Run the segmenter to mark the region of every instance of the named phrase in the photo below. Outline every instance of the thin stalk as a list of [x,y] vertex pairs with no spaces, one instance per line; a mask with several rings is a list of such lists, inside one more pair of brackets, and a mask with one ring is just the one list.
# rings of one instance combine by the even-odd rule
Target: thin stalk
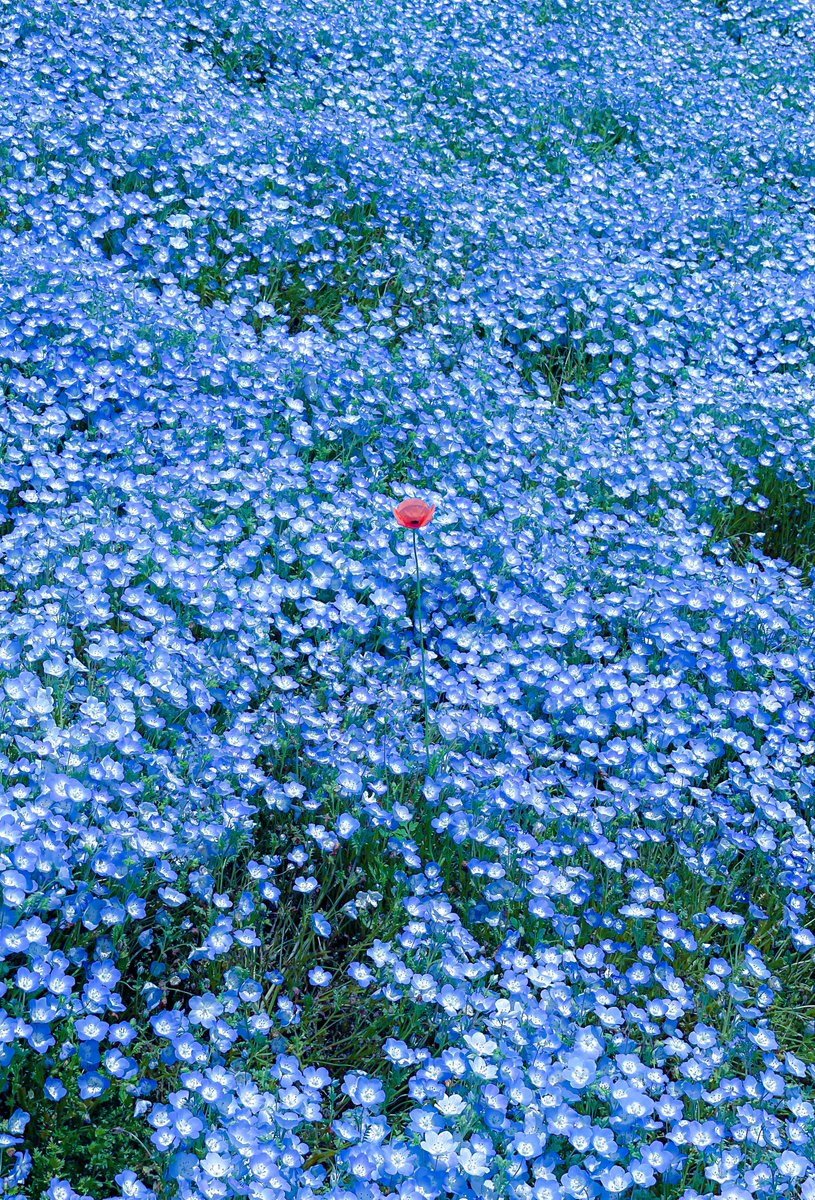
[[417,622],[419,631],[423,693],[424,715],[424,741],[427,761],[429,766],[429,714],[426,679],[425,649],[424,642],[422,615],[421,577],[419,565],[417,531],[413,528],[413,545],[417,584]]

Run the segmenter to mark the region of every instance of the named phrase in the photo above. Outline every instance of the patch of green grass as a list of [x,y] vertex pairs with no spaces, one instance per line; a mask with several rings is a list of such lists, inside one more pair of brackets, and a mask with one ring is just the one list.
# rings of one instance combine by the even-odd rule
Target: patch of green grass
[[580,134],[581,141],[588,155],[595,161],[613,151],[619,146],[626,144],[631,146],[635,152],[635,157],[644,160],[645,152],[639,136],[637,118],[621,115],[609,104],[600,103],[577,118],[572,118],[572,125]]
[[[570,392],[594,381],[606,367],[607,359],[602,355],[593,357],[587,354],[582,343],[571,337],[571,330],[553,337],[545,342],[531,329],[505,329],[501,335],[501,345],[513,354],[521,380],[530,389],[537,383],[548,385],[554,405],[565,406]],[[482,339],[488,336],[483,326],[476,325],[475,334]]]
[[[203,308],[218,302],[226,303],[240,291],[240,280],[258,280],[257,300],[266,306],[265,310],[248,309],[244,319],[259,336],[270,323],[283,320],[290,334],[296,334],[317,320],[332,332],[346,305],[354,307],[366,317],[375,320],[380,306],[386,300],[393,345],[398,342],[404,331],[426,323],[436,310],[428,288],[417,289],[401,278],[398,259],[391,256],[388,218],[379,213],[376,199],[355,202],[333,212],[326,222],[342,246],[339,255],[308,238],[293,256],[268,263],[257,254],[244,251],[246,216],[241,210],[231,209],[224,219],[208,218],[203,236],[207,257],[194,274],[186,275],[183,261],[175,269],[182,287],[195,295]],[[423,246],[431,234],[420,221],[409,221],[410,234]]]
[[148,1186],[160,1190],[161,1174],[156,1154],[146,1139],[150,1135],[142,1120],[134,1117],[134,1099],[123,1085],[114,1085],[100,1099],[89,1101],[80,1100],[77,1083],[79,1067],[62,1063],[53,1073],[60,1076],[68,1089],[66,1096],[57,1103],[47,1099],[42,1091],[46,1073],[43,1057],[26,1047],[17,1051],[5,1081],[2,1109],[9,1113],[18,1107],[27,1111],[31,1118],[26,1130],[26,1141],[32,1148],[32,1172],[26,1183],[26,1193],[32,1197],[43,1196],[53,1178],[68,1178],[80,1194],[87,1194],[99,1200],[116,1193],[115,1176],[125,1169],[134,1170]]
[[204,52],[231,83],[246,84],[253,88],[264,88],[279,59],[281,44],[266,31],[258,32],[243,23],[229,20],[227,12],[218,12],[214,18],[191,19],[188,14],[181,46],[187,53]]
[[793,479],[778,474],[770,468],[758,467],[758,500],[730,506],[718,519],[716,526],[716,540],[729,540],[733,557],[741,564],[750,558],[754,545],[770,558],[780,559],[805,570],[815,565],[815,496],[799,487]]
[[[390,1004],[369,1000],[366,991],[345,980],[338,987],[330,986],[304,999],[302,1020],[289,1042],[288,1051],[296,1055],[304,1062],[317,1062],[338,1079],[351,1070],[380,1075],[383,1067],[382,1047],[389,1037],[401,1038],[414,1046],[428,1046],[435,1036],[435,1027],[428,1029],[426,1006],[407,999]],[[399,1082],[391,1082],[389,1099],[398,1098]]]
[[253,40],[246,43],[226,35],[222,40],[215,41],[212,46],[211,55],[213,61],[223,72],[230,81],[244,81],[253,87],[262,88],[268,81],[278,59],[277,49],[260,41]]

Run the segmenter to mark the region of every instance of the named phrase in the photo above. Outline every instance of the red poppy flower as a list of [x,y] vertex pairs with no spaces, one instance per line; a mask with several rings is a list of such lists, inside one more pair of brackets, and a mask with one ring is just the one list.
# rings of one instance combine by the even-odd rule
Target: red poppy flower
[[432,519],[436,510],[436,505],[429,505],[423,500],[414,498],[402,501],[394,510],[394,514],[399,524],[408,529],[414,530],[422,528],[428,525]]

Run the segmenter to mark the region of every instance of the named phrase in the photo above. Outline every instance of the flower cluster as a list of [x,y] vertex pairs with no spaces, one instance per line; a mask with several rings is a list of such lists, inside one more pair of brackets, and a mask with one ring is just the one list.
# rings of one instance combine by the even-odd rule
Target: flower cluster
[[815,1026],[812,1021],[815,866],[815,476],[815,273],[810,0],[492,0],[90,1],[11,0],[0,24],[0,1167],[4,1194],[63,1200],[377,1200],[582,1200],[815,1199]]

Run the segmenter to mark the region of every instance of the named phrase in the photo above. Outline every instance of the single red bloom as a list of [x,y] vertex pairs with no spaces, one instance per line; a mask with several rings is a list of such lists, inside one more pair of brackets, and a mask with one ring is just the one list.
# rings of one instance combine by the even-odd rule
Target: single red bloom
[[399,524],[408,529],[416,530],[427,526],[432,519],[436,510],[436,505],[429,505],[423,500],[414,498],[402,501],[394,510],[394,514]]

